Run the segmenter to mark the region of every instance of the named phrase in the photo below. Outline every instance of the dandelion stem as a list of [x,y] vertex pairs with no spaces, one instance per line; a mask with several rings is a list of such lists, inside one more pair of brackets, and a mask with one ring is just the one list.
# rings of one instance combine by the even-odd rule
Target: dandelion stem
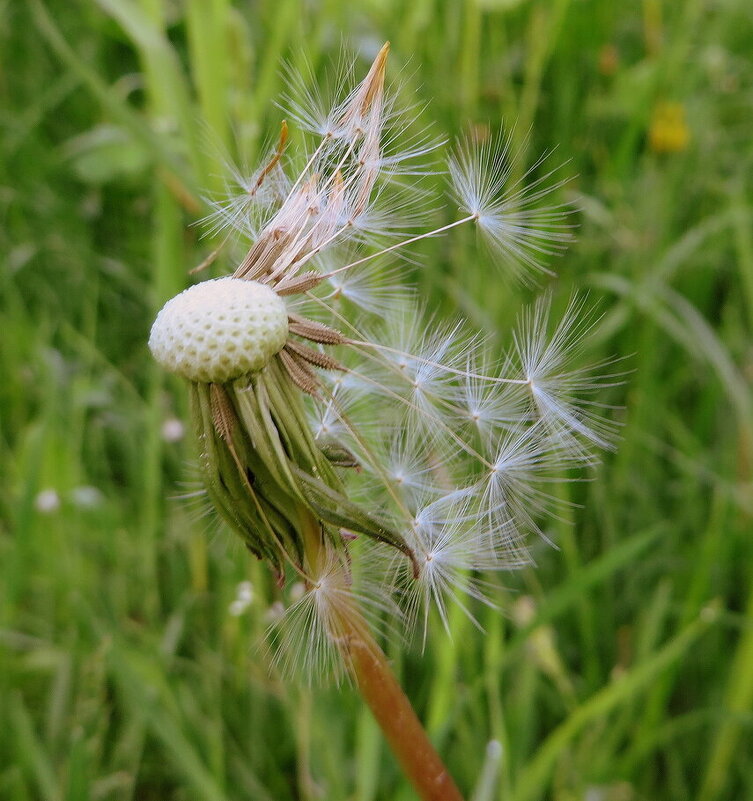
[[[383,651],[374,639],[352,595],[339,594],[337,608],[332,609],[332,638],[349,667],[356,686],[369,707],[400,765],[422,801],[464,801],[449,772],[429,739],[408,698],[400,686]],[[306,559],[313,570],[326,559],[326,545],[321,535],[319,523],[307,510],[301,508],[301,523]]]
[[420,797],[426,801],[462,801],[462,797],[447,769],[431,743],[407,697],[398,683],[382,651],[373,639],[358,627],[346,647],[358,688],[381,728],[392,750]]

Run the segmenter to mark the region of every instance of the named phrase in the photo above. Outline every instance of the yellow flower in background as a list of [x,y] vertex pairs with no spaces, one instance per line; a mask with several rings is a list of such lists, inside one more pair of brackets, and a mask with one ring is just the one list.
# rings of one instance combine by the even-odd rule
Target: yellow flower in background
[[652,115],[649,131],[649,145],[651,150],[656,153],[675,153],[684,151],[688,146],[690,139],[690,132],[686,122],[685,109],[682,103],[667,101],[660,101],[655,105]]

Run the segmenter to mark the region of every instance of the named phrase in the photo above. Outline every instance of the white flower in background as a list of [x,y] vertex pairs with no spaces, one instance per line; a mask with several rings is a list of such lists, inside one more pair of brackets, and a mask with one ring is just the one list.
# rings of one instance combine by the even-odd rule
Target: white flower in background
[[104,496],[101,490],[96,487],[87,485],[83,485],[74,488],[71,492],[71,500],[73,505],[81,509],[93,509],[98,507],[104,502]]
[[52,514],[58,511],[61,506],[61,500],[58,492],[53,488],[48,488],[39,492],[36,497],[34,503],[35,509],[42,514]]
[[163,441],[170,443],[178,442],[183,439],[185,432],[185,427],[182,421],[176,418],[167,418],[162,425],[161,433]]
[[252,585],[250,581],[240,582],[236,590],[236,597],[230,604],[228,610],[230,615],[234,617],[239,617],[245,612],[252,603],[254,598],[254,594]]

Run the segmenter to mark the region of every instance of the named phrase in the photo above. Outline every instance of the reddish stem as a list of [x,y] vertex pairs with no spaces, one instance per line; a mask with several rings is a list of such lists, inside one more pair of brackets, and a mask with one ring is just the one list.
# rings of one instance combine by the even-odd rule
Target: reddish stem
[[[409,700],[398,683],[382,651],[364,627],[356,624],[345,648],[357,686],[381,728],[395,756],[420,797],[424,801],[463,801],[461,794],[428,737]],[[344,629],[350,625],[344,621]]]
[[[328,619],[329,633],[334,643],[339,647],[360,692],[373,714],[400,765],[422,801],[464,801],[461,794],[430,740],[407,697],[397,681],[381,648],[374,639],[349,587],[349,577],[344,570],[338,574],[341,581],[340,590],[331,595]],[[312,576],[317,576],[328,562],[328,547],[323,540],[320,525],[307,509],[300,507],[299,511],[306,558]]]

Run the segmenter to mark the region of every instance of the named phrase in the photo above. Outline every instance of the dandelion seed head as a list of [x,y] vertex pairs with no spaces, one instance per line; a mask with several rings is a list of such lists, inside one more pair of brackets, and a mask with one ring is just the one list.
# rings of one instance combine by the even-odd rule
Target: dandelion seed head
[[258,282],[222,278],[203,282],[189,288],[167,302],[154,321],[149,340],[149,346],[156,360],[164,367],[193,381],[224,382],[261,368],[284,346],[288,332],[288,316],[285,304],[275,292]]

